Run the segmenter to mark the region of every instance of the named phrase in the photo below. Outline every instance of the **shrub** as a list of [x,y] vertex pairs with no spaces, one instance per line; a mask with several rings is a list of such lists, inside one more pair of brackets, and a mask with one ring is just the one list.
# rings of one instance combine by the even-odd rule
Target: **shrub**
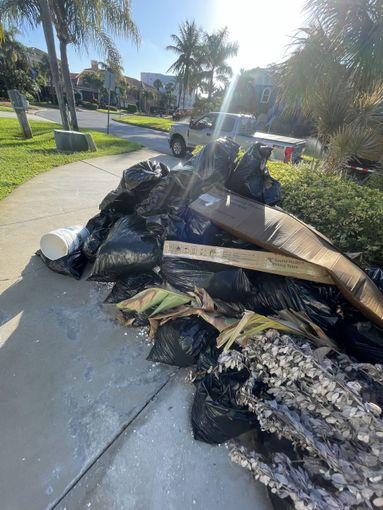
[[272,176],[281,182],[284,196],[282,206],[286,211],[291,213],[312,226],[332,240],[335,246],[343,252],[362,252],[362,263],[383,265],[383,192],[345,180],[339,176],[322,173],[319,169],[304,165],[295,166],[277,162],[269,162],[268,166]]
[[365,185],[366,186],[373,189],[377,189],[383,192],[383,177],[382,173],[375,173],[370,176]]
[[128,104],[127,109],[126,107],[127,112],[133,114],[137,112],[137,106],[134,104]]
[[87,101],[81,101],[80,104],[82,107],[91,110],[97,110],[98,107],[97,104]]

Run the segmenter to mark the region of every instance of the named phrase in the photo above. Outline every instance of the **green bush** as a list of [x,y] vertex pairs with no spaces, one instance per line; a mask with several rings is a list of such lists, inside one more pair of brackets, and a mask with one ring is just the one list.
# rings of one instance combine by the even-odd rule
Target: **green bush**
[[137,112],[137,106],[134,104],[128,104],[127,108],[127,112],[133,114]]
[[286,210],[312,226],[332,240],[335,245],[343,252],[362,252],[362,263],[383,265],[383,192],[378,190],[347,181],[338,176],[323,173],[319,170],[306,165],[295,166],[277,162],[269,162],[268,166],[272,176],[281,182],[284,197],[281,205]]
[[370,176],[365,185],[366,186],[372,189],[377,189],[383,192],[383,177],[382,173],[375,173]]
[[97,104],[87,101],[81,101],[80,104],[82,107],[91,110],[97,110],[98,107]]

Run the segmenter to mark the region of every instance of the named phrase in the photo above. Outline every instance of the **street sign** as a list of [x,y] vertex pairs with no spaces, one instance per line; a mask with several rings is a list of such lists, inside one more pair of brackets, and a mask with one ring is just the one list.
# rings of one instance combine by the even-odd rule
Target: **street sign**
[[104,87],[109,91],[114,90],[116,86],[116,77],[114,73],[108,70],[105,71],[104,80]]
[[107,124],[107,134],[109,134],[110,128],[110,102],[111,90],[115,90],[116,84],[116,77],[114,73],[108,70],[105,71],[104,80],[104,87],[107,89],[108,93],[108,103]]

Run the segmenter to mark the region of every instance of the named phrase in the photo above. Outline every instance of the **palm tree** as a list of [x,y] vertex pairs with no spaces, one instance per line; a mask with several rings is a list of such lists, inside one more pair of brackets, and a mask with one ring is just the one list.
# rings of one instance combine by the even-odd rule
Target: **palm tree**
[[54,86],[60,111],[61,118],[64,129],[69,129],[69,125],[60,79],[60,75],[54,40],[51,12],[48,0],[0,0],[0,11],[4,20],[11,26],[15,23],[26,22],[34,27],[40,22],[43,28],[45,38],[47,46],[49,62],[51,70],[53,86]]
[[232,72],[231,68],[227,63],[228,59],[237,55],[238,49],[238,42],[228,42],[229,33],[227,27],[226,27],[211,34],[205,33],[203,37],[203,46],[201,54],[202,59],[202,63],[204,70],[203,75],[207,82],[208,102],[210,100],[214,90],[215,82],[216,81],[226,84],[228,79],[232,76]]
[[175,88],[175,87],[174,83],[170,82],[165,85],[166,94],[168,99],[168,106],[170,109],[172,101],[172,96],[174,92]]
[[361,82],[355,69],[349,66],[342,48],[325,30],[322,26],[312,26],[301,31],[301,35],[294,40],[295,50],[291,56],[280,68],[281,99],[291,111],[301,110],[307,116],[311,118],[317,132],[317,136],[327,150],[327,167],[331,170],[339,168],[352,157],[374,160],[383,160],[383,78],[379,82],[373,82],[368,85]]
[[310,15],[309,20],[313,26],[322,28],[331,42],[331,50],[342,55],[342,62],[353,75],[353,79],[362,89],[368,89],[371,84],[377,81],[382,81],[383,71],[383,10],[381,1],[361,0],[306,0],[306,9]]
[[183,107],[185,107],[185,96],[187,91],[190,91],[191,82],[194,75],[200,72],[200,31],[195,22],[187,20],[179,26],[179,35],[173,34],[172,33],[171,38],[174,44],[166,46],[166,49],[172,51],[178,55],[177,60],[169,67],[168,72],[175,72],[179,83],[179,100],[180,98],[182,88],[183,102]]
[[[86,48],[89,43],[93,44],[101,48],[106,55],[111,67],[120,68],[120,55],[107,31],[113,32],[114,34],[132,37],[138,44],[139,34],[131,16],[130,0],[110,0],[106,2],[98,0],[48,0],[26,0],[0,0],[0,11],[13,21],[26,21],[34,27],[40,20],[43,25],[51,66],[52,75],[54,83],[60,84],[58,67],[54,44],[52,21],[53,21],[60,44],[61,68],[68,104],[74,129],[78,129],[77,118],[67,55],[67,44],[73,44],[78,48]],[[62,113],[63,124],[67,126],[67,121],[64,122],[65,106]],[[59,95],[63,96],[59,91],[58,96],[59,104],[63,102]]]
[[60,45],[60,52],[64,84],[74,129],[78,129],[75,105],[67,55],[67,46],[72,43],[79,48],[86,47],[90,43],[99,47],[106,54],[109,68],[116,73],[121,67],[121,57],[114,43],[107,32],[111,32],[120,35],[131,37],[138,43],[139,35],[137,28],[132,20],[130,2],[129,0],[113,0],[106,2],[95,0],[85,0],[81,2],[74,0],[51,0],[53,19]]
[[160,79],[156,79],[153,84],[154,88],[156,88],[157,92],[158,92],[164,87],[162,81]]

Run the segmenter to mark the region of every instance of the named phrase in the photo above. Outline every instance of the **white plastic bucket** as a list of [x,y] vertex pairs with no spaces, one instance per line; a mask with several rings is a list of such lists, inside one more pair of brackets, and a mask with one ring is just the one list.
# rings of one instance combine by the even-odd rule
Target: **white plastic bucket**
[[50,232],[42,236],[40,243],[40,249],[45,256],[51,260],[56,260],[69,254],[79,248],[82,243],[89,234],[88,230],[84,227],[80,225],[62,228]]

